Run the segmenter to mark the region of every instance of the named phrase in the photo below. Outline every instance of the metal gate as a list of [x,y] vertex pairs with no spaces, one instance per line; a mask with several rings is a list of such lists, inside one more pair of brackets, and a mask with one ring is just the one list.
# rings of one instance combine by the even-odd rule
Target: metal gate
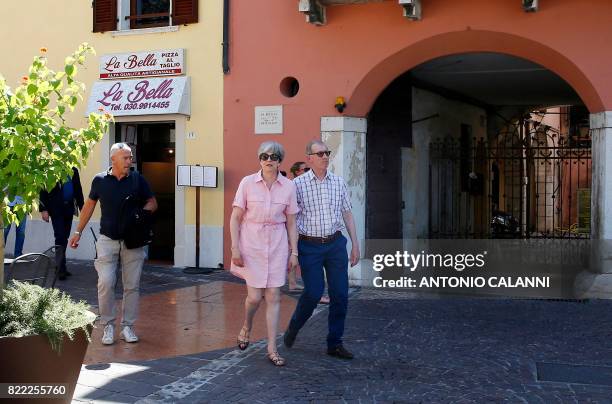
[[590,238],[591,156],[591,137],[563,136],[553,128],[543,125],[528,129],[530,125],[520,124],[515,129],[500,133],[490,139],[472,138],[469,130],[461,132],[459,137],[450,137],[436,139],[430,143],[429,164],[429,238]]

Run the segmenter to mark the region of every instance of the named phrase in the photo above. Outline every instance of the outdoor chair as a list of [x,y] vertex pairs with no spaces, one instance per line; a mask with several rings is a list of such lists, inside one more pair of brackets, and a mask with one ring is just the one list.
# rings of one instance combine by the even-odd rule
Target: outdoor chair
[[55,263],[55,277],[51,286],[54,287],[59,271],[60,266],[64,252],[64,249],[59,245],[55,245],[48,248],[48,249],[42,252],[46,255]]
[[23,282],[27,282],[33,284],[43,287],[51,287],[55,284],[57,272],[55,260],[51,258],[43,253],[29,253],[15,258],[12,263],[5,268],[5,283],[15,280]]

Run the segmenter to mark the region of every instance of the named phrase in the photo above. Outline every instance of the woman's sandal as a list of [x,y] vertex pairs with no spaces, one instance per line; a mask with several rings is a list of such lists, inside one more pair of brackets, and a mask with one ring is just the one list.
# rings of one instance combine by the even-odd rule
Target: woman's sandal
[[238,337],[237,340],[238,348],[241,350],[246,350],[250,343],[249,338],[250,330],[248,330],[244,327],[242,327]]
[[276,366],[285,366],[286,363],[284,358],[279,355],[278,352],[274,351],[276,352],[270,353],[269,352],[267,356],[270,361],[270,362]]

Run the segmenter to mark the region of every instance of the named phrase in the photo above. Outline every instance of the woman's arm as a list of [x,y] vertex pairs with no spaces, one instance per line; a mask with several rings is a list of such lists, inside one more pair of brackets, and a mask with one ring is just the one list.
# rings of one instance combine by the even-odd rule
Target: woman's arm
[[289,240],[290,248],[290,255],[288,265],[289,269],[299,266],[298,257],[298,235],[296,221],[296,214],[287,214],[286,217],[287,218],[286,225]]
[[297,254],[298,250],[297,243],[298,245],[298,237],[296,221],[296,214],[287,214],[286,217],[287,218],[286,225],[290,247],[291,251]]
[[244,266],[242,260],[239,248],[240,225],[242,221],[244,213],[244,209],[243,209],[234,205],[230,219],[230,227],[231,245],[232,263],[237,266],[242,267]]

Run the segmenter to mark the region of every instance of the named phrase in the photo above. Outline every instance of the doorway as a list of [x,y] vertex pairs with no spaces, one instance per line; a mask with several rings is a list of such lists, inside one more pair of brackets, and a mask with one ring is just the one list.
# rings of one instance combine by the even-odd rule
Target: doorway
[[156,212],[154,229],[155,235],[154,239],[148,250],[148,259],[149,263],[165,264],[172,265],[174,261],[175,233],[175,122],[132,122],[126,123],[116,123],[115,132],[115,142],[124,142],[130,145],[134,154],[133,169],[143,175],[149,184],[158,202],[158,211]]

